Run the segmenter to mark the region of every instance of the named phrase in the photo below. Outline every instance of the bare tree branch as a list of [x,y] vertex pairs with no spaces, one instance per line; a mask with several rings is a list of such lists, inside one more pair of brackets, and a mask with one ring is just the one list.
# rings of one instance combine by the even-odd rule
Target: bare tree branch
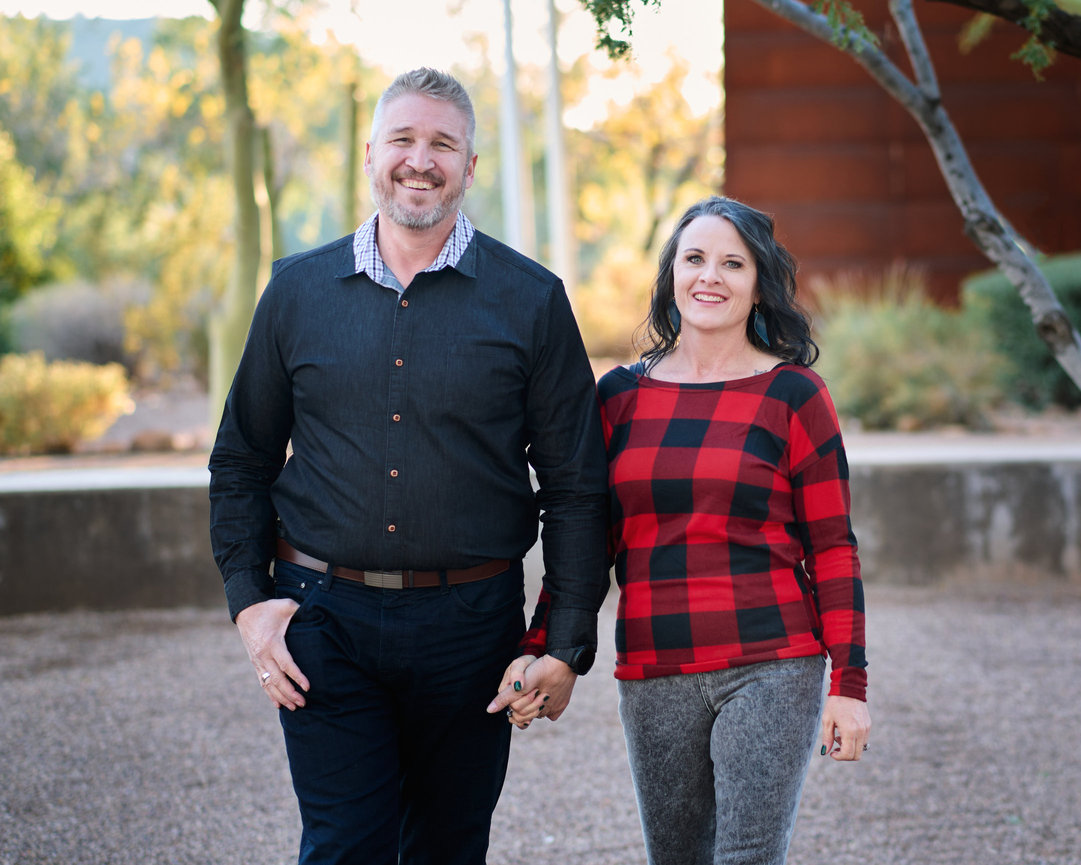
[[[1056,7],[1048,11],[1036,36],[1044,43],[1053,46],[1056,51],[1076,57],[1081,57],[1081,15],[1071,14],[1060,8]],[[926,0],[926,2],[942,2],[972,10],[989,14],[1020,26],[1029,13],[1029,7],[1021,0]]]
[[907,109],[912,113],[928,99],[879,48],[853,31],[836,33],[825,16],[814,12],[809,6],[799,0],[753,0],[778,16],[789,21],[808,33],[823,41],[833,44],[865,68],[879,84]]
[[941,94],[935,69],[921,31],[913,15],[905,19],[904,26],[890,7],[900,28],[900,34],[921,90],[928,98],[929,102],[941,105]]

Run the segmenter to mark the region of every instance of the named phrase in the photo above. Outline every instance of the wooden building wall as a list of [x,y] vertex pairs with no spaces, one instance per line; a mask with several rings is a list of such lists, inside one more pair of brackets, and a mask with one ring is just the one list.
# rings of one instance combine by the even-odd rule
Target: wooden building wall
[[[898,258],[927,270],[933,293],[945,300],[956,299],[959,279],[989,265],[963,232],[963,221],[950,196],[921,128],[856,62],[747,0],[725,0],[726,193],[776,215],[778,234],[800,262],[802,287],[815,275],[856,269],[879,273]],[[945,104],[984,183],[999,208],[1028,240],[1047,253],[1081,250],[1081,60],[1063,55],[1038,83],[1027,68],[1009,57],[1024,41],[1020,29],[1001,21],[990,38],[966,56],[957,47],[959,31],[971,13],[948,4],[916,0],[916,10],[937,70]],[[882,45],[903,70],[910,67],[883,0],[859,3],[872,30],[887,33]]]

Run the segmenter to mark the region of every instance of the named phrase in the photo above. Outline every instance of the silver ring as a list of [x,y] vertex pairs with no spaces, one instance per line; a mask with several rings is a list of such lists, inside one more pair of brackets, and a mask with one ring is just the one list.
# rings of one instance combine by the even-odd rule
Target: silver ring
[[268,671],[264,671],[261,675],[261,683],[265,686],[268,682],[272,674]]
[[513,717],[513,709],[508,707],[506,710],[506,715],[509,720]]

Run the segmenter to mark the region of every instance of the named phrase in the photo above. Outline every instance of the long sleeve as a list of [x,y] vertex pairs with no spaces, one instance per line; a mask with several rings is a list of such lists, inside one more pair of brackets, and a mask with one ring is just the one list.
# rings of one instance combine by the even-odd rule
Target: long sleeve
[[792,488],[796,518],[804,550],[805,566],[812,583],[822,631],[822,639],[831,659],[830,694],[865,700],[867,681],[866,669],[864,600],[857,546],[850,519],[849,471],[835,410],[824,385],[816,394],[793,414],[789,443],[792,466]]
[[268,289],[259,302],[240,364],[224,408],[223,415],[210,460],[211,538],[214,555],[224,580],[229,612],[233,619],[244,607],[273,597],[268,567],[274,551],[276,513],[270,491],[284,464],[292,423],[292,406],[290,384],[278,357],[275,340],[274,290]]
[[562,285],[553,291],[545,319],[537,322],[539,353],[530,384],[527,406],[527,421],[530,438],[528,453],[538,481],[537,501],[541,512],[545,594],[541,599],[546,645],[552,649],[597,644],[596,615],[608,589],[605,543],[607,524],[607,469],[592,371]]

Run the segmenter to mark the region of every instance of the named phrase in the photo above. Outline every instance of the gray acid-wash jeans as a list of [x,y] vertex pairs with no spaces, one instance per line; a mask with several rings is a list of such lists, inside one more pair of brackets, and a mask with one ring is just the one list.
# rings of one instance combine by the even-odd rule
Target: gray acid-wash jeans
[[825,660],[820,656],[767,662],[710,672],[619,682],[620,708],[649,865],[784,865],[803,786],[818,731],[822,707]]

